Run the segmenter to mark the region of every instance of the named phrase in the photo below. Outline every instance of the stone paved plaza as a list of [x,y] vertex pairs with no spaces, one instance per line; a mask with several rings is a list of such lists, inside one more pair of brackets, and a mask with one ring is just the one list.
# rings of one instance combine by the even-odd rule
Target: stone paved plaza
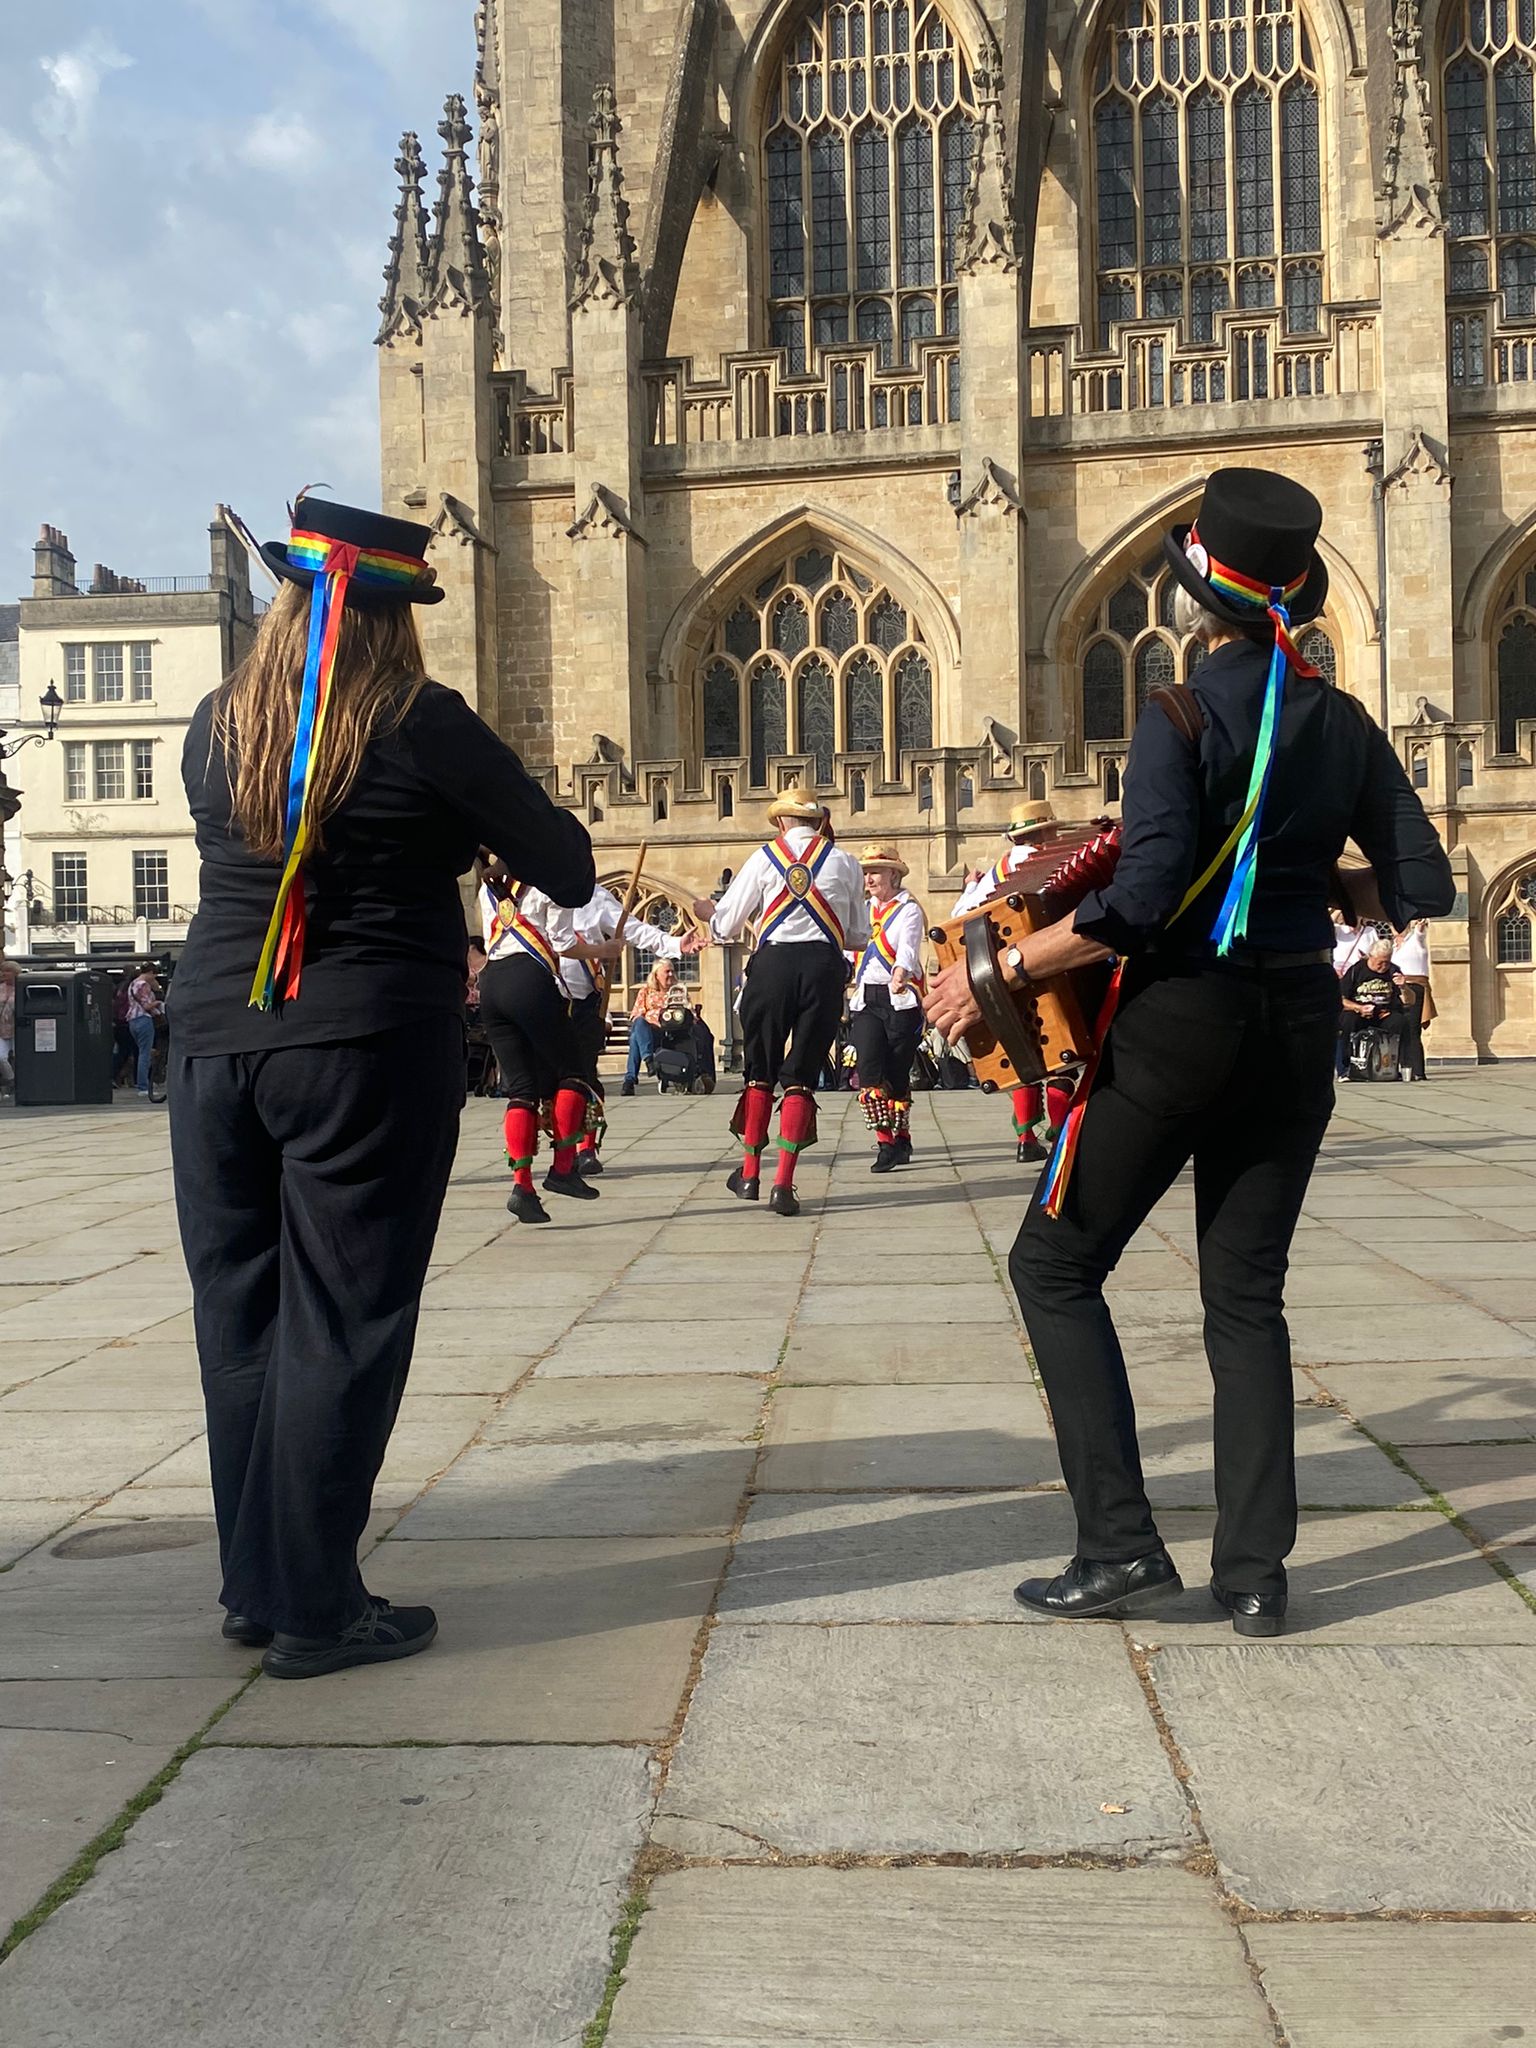
[[470,1104],[410,1385],[378,1494],[370,1584],[439,1607],[441,1642],[422,1659],[295,1686],[270,1683],[220,1637],[197,1380],[160,1110],[7,1114],[0,1129],[0,1747],[4,1810],[0,1916],[23,1936],[0,1970],[0,2040],[19,2048],[566,2048],[606,2038],[611,2048],[1128,2048],[1463,2048],[1521,2038],[1536,1997],[1536,1072],[1503,1066],[1425,1087],[1346,1089],[1298,1236],[1291,1292],[1304,1513],[1285,1640],[1241,1644],[1203,1591],[1213,1505],[1189,1189],[1179,1185],[1129,1251],[1116,1283],[1154,1498],[1190,1590],[1153,1624],[1031,1624],[1009,1600],[1017,1576],[1065,1559],[1073,1541],[1044,1409],[1000,1271],[1025,1198],[1003,1104],[974,1095],[919,1098],[914,1167],[875,1183],[857,1110],[828,1097],[794,1223],[726,1196],[728,1101],[649,1096],[616,1103],[601,1201],[538,1232],[507,1228],[496,1104]]

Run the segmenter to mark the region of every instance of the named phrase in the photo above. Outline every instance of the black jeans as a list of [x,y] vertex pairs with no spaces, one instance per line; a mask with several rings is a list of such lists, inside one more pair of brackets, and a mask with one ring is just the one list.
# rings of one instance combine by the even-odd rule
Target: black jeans
[[765,945],[754,952],[746,968],[740,1010],[744,1044],[745,1081],[815,1089],[825,1066],[840,1024],[847,969],[845,958],[830,943],[807,941]]
[[1063,1216],[1053,1223],[1034,1199],[1010,1255],[1010,1271],[1052,1409],[1061,1460],[1077,1514],[1079,1555],[1122,1562],[1150,1551],[1159,1540],[1145,1493],[1132,1397],[1121,1347],[1102,1290],[1129,1239],[1187,1162],[1193,1161],[1205,1349],[1214,1383],[1216,1514],[1212,1568],[1223,1585],[1237,1591],[1281,1591],[1296,1529],[1293,1390],[1283,1293],[1290,1241],[1333,1104],[1333,1058],[1339,1012],[1338,982],[1327,965],[1265,971],[1216,963],[1142,968],[1128,983],[1088,1108]]
[[561,1084],[586,1088],[588,1051],[563,987],[540,962],[527,955],[514,954],[489,962],[479,977],[481,1022],[496,1056],[509,1099],[534,1105],[552,1098]]
[[445,1014],[355,1041],[231,1056],[184,1056],[175,1061],[169,1093],[174,1182],[182,1240],[192,1285],[226,1607],[270,1628],[304,1636],[329,1635],[354,1619],[364,1600],[356,1553],[408,1373],[424,1277],[454,1156],[466,1087],[462,1020]]
[[905,1010],[894,1007],[887,985],[875,984],[864,989],[863,1006],[851,1014],[851,1032],[856,1054],[858,1079],[861,1088],[880,1088],[893,1100],[910,1101],[912,1067],[923,1028],[923,1013],[919,1004]]

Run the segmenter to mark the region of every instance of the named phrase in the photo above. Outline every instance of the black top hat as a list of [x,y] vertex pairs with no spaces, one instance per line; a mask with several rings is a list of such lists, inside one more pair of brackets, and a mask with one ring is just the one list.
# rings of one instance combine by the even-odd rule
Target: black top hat
[[1164,552],[1175,576],[1205,609],[1224,622],[1243,628],[1263,622],[1272,605],[1285,607],[1292,625],[1301,625],[1322,613],[1328,591],[1328,572],[1314,547],[1322,524],[1322,508],[1310,490],[1284,475],[1258,468],[1224,468],[1209,476],[1194,525],[1175,527],[1164,540]]
[[302,494],[291,509],[293,529],[287,542],[262,543],[259,553],[275,576],[307,587],[340,564],[339,548],[356,550],[347,590],[347,601],[374,608],[404,602],[427,604],[440,602],[446,594],[436,583],[436,571],[423,560],[433,533],[430,527]]

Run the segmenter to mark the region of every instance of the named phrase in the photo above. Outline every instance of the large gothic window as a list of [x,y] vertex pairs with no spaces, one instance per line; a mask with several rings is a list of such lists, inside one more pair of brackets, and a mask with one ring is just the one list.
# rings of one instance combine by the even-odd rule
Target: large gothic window
[[[1191,679],[1205,652],[1194,636],[1179,635],[1174,624],[1174,598],[1179,587],[1159,554],[1112,586],[1099,603],[1085,635],[1081,660],[1081,735],[1085,742],[1120,742],[1128,736],[1151,690]],[[1330,629],[1314,623],[1298,636],[1299,650],[1333,685],[1338,681],[1337,653]]]
[[814,545],[802,548],[737,600],[716,627],[700,665],[700,725],[704,757],[746,757],[752,786],[767,788],[773,756],[807,757],[817,783],[832,784],[837,754],[875,755],[877,779],[900,769],[900,755],[934,745],[933,657],[919,623],[899,599],[839,555]]
[[805,371],[818,347],[856,341],[874,344],[882,367],[909,363],[920,338],[959,331],[955,262],[974,137],[975,104],[969,70],[952,29],[937,7],[907,0],[822,0],[811,7],[784,51],[769,105],[763,149],[770,337],[793,371]]
[[1496,691],[1495,714],[1498,752],[1505,754],[1516,752],[1518,725],[1521,721],[1536,719],[1536,566],[1531,567],[1510,587],[1503,598],[1493,636],[1496,662]]
[[1450,280],[1452,293],[1499,293],[1507,323],[1536,317],[1536,77],[1536,0],[1454,0],[1449,12],[1443,80],[1446,172],[1446,216],[1451,242]]
[[1102,44],[1095,76],[1092,123],[1098,340],[1108,346],[1115,324],[1142,318],[1180,322],[1188,344],[1212,343],[1223,310],[1283,307],[1288,332],[1313,335],[1322,326],[1324,245],[1319,82],[1307,27],[1296,0],[1123,0]]

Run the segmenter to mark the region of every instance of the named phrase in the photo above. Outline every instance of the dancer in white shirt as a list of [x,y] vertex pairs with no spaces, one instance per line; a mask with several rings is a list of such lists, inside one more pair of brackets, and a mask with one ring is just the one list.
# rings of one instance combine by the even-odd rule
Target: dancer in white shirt
[[921,905],[900,885],[909,868],[898,852],[890,846],[867,846],[860,856],[870,908],[871,938],[858,962],[849,1006],[860,1087],[860,1101],[877,1141],[871,1172],[885,1173],[911,1160],[910,1130],[911,1072],[924,1021],[920,999],[925,985],[922,966],[925,921]]
[[632,915],[627,919],[621,937],[618,928],[623,905],[611,889],[601,884],[587,903],[575,911],[559,912],[553,929],[561,959],[561,979],[571,1003],[571,1013],[591,1100],[577,1152],[577,1169],[588,1178],[604,1172],[600,1154],[601,1136],[606,1127],[605,1106],[606,1090],[598,1070],[607,1024],[597,968],[599,958],[616,963],[626,944],[643,953],[675,961],[701,948],[702,940],[692,935],[682,940]]

